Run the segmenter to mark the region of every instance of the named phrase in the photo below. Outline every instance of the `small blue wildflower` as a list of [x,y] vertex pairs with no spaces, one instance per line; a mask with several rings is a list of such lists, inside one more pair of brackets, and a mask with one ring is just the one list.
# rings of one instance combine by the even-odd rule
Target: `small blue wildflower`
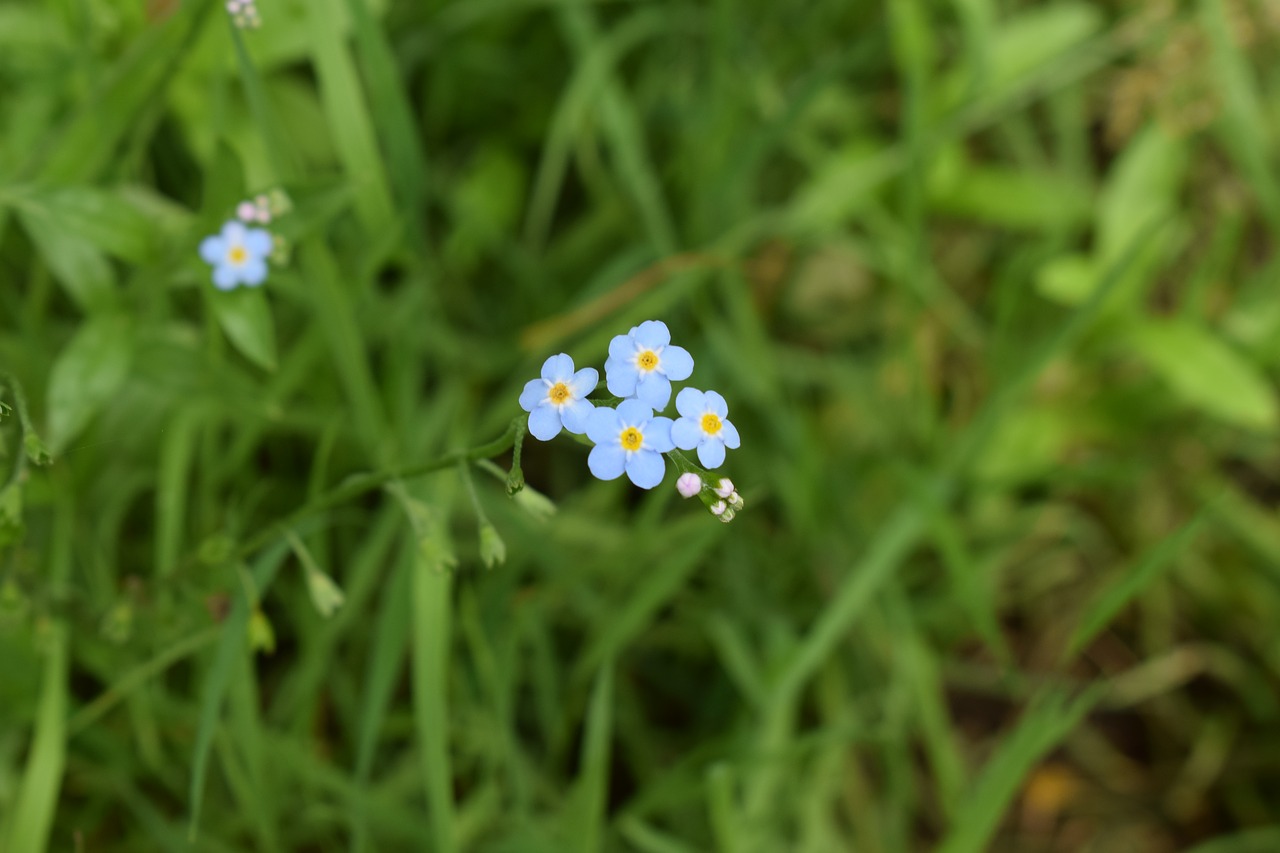
[[575,373],[573,358],[563,353],[548,358],[542,367],[541,378],[528,381],[518,402],[529,413],[529,432],[541,441],[548,441],[558,435],[562,427],[571,433],[581,434],[585,431],[587,419],[595,407],[584,398],[598,385],[598,371],[593,368],[585,368]]
[[638,487],[650,489],[662,482],[665,471],[665,461],[661,454],[674,449],[671,437],[672,420],[665,417],[654,417],[651,407],[641,401],[632,399],[621,402],[616,409],[597,407],[587,420],[587,436],[597,444],[589,454],[588,465],[592,474],[602,480],[615,480],[625,471],[630,480]]
[[209,237],[202,241],[199,250],[201,258],[214,267],[212,278],[214,285],[222,290],[229,290],[240,284],[255,286],[263,283],[267,274],[266,260],[273,250],[273,239],[267,231],[255,228],[247,228],[240,222],[232,220],[225,223],[219,235]]
[[685,388],[677,395],[676,406],[682,417],[674,422],[671,433],[674,444],[682,450],[696,449],[701,465],[713,470],[724,462],[726,448],[735,449],[740,446],[740,437],[735,427],[727,418],[727,404],[724,398],[714,391],[703,392],[692,388]]
[[629,334],[614,337],[609,346],[609,357],[605,364],[608,391],[620,397],[635,397],[656,410],[663,410],[670,400],[672,380],[682,380],[690,377],[693,367],[693,359],[685,349],[670,345],[670,334],[667,325],[660,321],[646,321],[630,330]]

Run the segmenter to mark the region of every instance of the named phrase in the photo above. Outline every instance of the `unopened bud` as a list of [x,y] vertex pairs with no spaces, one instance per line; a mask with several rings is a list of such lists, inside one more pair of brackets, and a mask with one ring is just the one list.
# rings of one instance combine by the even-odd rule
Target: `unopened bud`
[[536,519],[542,521],[550,518],[557,510],[556,505],[545,495],[530,486],[526,485],[513,495],[515,502]]
[[503,563],[506,557],[506,545],[492,524],[486,521],[481,524],[479,531],[479,548],[482,561],[487,568]]
[[734,484],[727,478],[721,478],[714,490],[719,497],[724,498],[729,498],[734,491]]
[[313,604],[320,615],[326,619],[332,616],[345,602],[345,595],[332,579],[322,571],[311,569],[306,572],[307,587]]
[[248,638],[250,649],[254,651],[262,651],[269,654],[274,653],[276,641],[273,628],[270,622],[260,608],[255,608],[251,614],[247,627]]
[[738,492],[735,490],[728,496],[727,500],[730,508],[736,511],[742,510],[744,506],[744,501]]
[[681,475],[677,481],[676,486],[677,490],[681,496],[687,499],[697,495],[702,489],[703,483],[700,477],[696,473],[688,472]]
[[727,511],[728,507],[723,500],[711,504],[709,508],[713,515],[720,516]]
[[725,523],[732,521],[736,514],[734,509],[728,508],[723,513],[718,516],[719,520]]

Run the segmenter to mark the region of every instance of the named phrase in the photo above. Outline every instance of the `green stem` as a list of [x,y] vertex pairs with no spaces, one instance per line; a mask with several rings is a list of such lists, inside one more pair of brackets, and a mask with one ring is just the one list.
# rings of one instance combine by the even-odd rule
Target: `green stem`
[[511,448],[521,428],[525,415],[515,418],[501,437],[485,444],[449,453],[426,462],[400,469],[365,473],[351,476],[335,487],[317,496],[292,512],[271,523],[246,540],[236,551],[236,557],[241,559],[261,548],[303,519],[369,491],[374,490],[394,481],[426,475],[462,463],[494,457]]

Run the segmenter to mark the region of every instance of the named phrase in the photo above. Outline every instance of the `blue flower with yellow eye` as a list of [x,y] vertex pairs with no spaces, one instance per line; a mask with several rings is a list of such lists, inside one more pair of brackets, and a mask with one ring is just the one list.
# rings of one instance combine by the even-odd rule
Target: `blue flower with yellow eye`
[[692,450],[696,448],[699,460],[707,469],[714,469],[723,463],[725,456],[725,448],[735,449],[740,446],[740,437],[735,427],[727,418],[727,403],[723,397],[714,391],[703,392],[692,388],[685,388],[677,395],[676,408],[682,417],[674,422],[671,433],[675,446],[683,450]]
[[248,228],[240,222],[233,220],[225,223],[219,235],[209,237],[203,240],[199,248],[200,257],[214,267],[212,277],[214,285],[221,290],[231,290],[239,284],[253,286],[260,285],[267,276],[267,258],[273,250],[273,239],[266,230],[255,228]]
[[670,345],[670,334],[665,322],[650,320],[632,328],[628,334],[614,337],[609,346],[609,356],[605,364],[607,388],[614,395],[625,398],[633,397],[659,411],[665,408],[671,397],[671,382],[686,379],[691,375],[694,363],[690,354],[683,348]]
[[563,353],[548,358],[542,367],[540,379],[529,380],[520,396],[519,403],[524,410],[530,413],[528,422],[529,432],[542,441],[552,440],[563,428],[574,434],[582,434],[586,428],[586,420],[595,407],[584,398],[598,385],[598,371],[593,368],[585,368],[575,372],[573,358]]
[[596,444],[588,456],[588,466],[592,474],[601,480],[613,480],[625,473],[636,486],[649,490],[660,483],[665,473],[665,461],[662,454],[675,448],[671,438],[672,420],[665,417],[654,417],[652,409],[644,402],[635,399],[622,401],[616,409],[597,407],[587,419],[586,435]]

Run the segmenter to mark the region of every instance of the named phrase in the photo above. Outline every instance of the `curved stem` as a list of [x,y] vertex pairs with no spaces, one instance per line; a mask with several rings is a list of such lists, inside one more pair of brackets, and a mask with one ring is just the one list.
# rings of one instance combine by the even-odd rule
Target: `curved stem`
[[351,476],[338,485],[318,495],[293,511],[267,525],[239,546],[235,552],[235,559],[241,559],[262,547],[304,518],[395,481],[430,474],[460,463],[490,458],[499,455],[512,447],[524,416],[515,418],[501,437],[485,444],[449,453],[426,462],[400,469],[365,473]]

